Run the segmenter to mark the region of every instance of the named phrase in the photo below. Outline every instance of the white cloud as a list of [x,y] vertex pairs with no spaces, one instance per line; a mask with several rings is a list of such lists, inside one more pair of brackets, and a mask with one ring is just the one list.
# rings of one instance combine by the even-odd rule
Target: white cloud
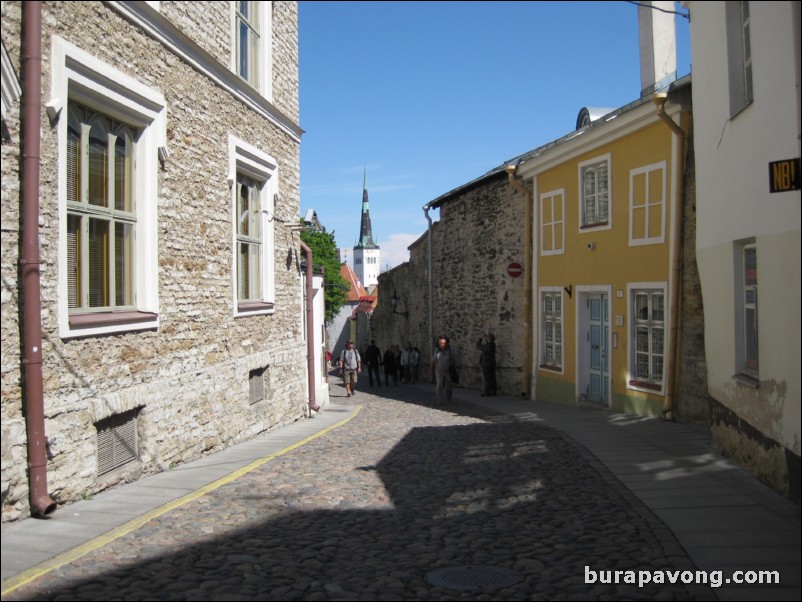
[[409,260],[409,252],[408,247],[421,236],[421,233],[414,234],[408,233],[398,233],[390,235],[387,239],[379,240],[378,244],[381,250],[381,259],[382,271],[388,266],[393,268]]

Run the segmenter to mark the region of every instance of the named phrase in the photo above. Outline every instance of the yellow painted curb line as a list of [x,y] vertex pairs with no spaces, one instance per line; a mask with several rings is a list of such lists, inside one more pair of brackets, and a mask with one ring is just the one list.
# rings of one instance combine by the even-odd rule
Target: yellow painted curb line
[[3,582],[1,595],[5,596],[22,586],[111,542],[139,528],[151,520],[200,497],[220,487],[241,477],[268,462],[322,436],[352,420],[361,410],[363,406],[357,406],[348,417],[300,441],[251,463],[197,490],[116,527],[108,532],[57,556],[28,569]]

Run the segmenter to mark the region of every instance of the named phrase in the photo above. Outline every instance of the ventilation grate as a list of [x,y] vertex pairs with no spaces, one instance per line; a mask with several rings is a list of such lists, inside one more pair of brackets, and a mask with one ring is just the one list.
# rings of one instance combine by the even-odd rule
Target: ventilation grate
[[138,458],[137,410],[131,410],[102,420],[96,424],[97,434],[97,450],[98,476],[105,474]]
[[249,396],[251,404],[256,403],[265,399],[265,377],[266,367],[249,371]]

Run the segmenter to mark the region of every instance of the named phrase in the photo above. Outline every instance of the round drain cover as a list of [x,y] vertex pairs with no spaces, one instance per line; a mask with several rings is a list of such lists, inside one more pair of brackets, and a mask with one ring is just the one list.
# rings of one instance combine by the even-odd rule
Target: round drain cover
[[522,576],[514,570],[489,566],[463,566],[461,567],[449,567],[435,570],[428,573],[425,577],[426,581],[433,586],[462,591],[473,591],[480,590],[485,591],[498,589],[516,584],[522,580]]

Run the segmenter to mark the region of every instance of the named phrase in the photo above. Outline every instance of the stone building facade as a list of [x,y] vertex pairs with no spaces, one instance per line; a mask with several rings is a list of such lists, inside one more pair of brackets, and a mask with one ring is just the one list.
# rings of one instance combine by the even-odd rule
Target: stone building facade
[[[297,223],[299,208],[299,166],[297,6],[296,2],[251,2],[247,14],[235,13],[235,2],[42,2],[42,99],[25,99],[4,110],[2,158],[2,472],[3,522],[27,516],[26,430],[20,266],[23,118],[24,103],[35,103],[42,118],[39,205],[43,395],[48,454],[48,491],[55,502],[64,503],[143,475],[168,469],[303,417],[306,410],[305,352],[298,234],[286,226]],[[16,74],[22,80],[23,2],[2,2],[2,43]],[[119,203],[112,211],[80,196],[101,180]],[[252,56],[237,57],[239,22],[248,22]],[[106,153],[101,176],[95,173],[97,153]],[[110,222],[115,236],[97,235]]]
[[[424,375],[436,343],[428,337],[448,336],[459,357],[461,366],[460,387],[481,388],[482,379],[477,343],[484,334],[490,332],[496,336],[498,389],[501,394],[518,395],[525,391],[523,364],[526,322],[524,311],[524,276],[509,276],[508,267],[512,262],[524,265],[524,196],[510,185],[504,170],[493,170],[484,176],[432,201],[430,207],[439,208],[440,218],[432,227],[431,277],[432,281],[432,321],[429,316],[429,246],[427,232],[410,247],[410,261],[380,275],[378,303],[372,319],[372,332],[381,350],[394,343],[403,345],[408,341],[420,349]],[[393,295],[397,298],[395,312],[392,306]]]

